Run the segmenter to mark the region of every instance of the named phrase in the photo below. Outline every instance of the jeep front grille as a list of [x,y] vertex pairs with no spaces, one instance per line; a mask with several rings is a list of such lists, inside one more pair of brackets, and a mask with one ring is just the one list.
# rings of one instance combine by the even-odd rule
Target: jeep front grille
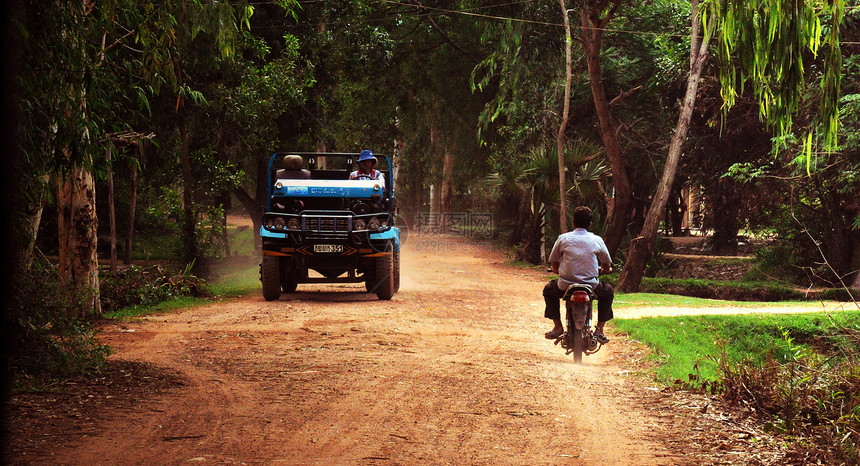
[[346,237],[350,231],[350,217],[327,215],[306,215],[304,218],[304,229],[307,235],[312,236],[331,238],[334,237]]

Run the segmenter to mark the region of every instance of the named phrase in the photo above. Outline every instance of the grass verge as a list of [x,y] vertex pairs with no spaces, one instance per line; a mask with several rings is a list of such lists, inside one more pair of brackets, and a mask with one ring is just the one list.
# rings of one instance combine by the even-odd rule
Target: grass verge
[[786,455],[783,459],[788,464],[860,464],[860,310],[795,314],[752,314],[721,316],[687,316],[613,320],[615,327],[654,349],[653,357],[657,360],[656,379],[682,388],[705,389],[720,395],[726,402],[743,408],[760,419],[765,430],[785,435]]
[[[170,293],[164,291],[180,281],[170,277],[146,288],[160,292],[147,293],[153,296],[143,299],[143,303],[123,307],[106,312],[104,316],[110,319],[123,319],[169,311],[211,303],[213,299],[232,298],[259,292],[259,255],[254,249],[254,233],[251,229],[231,227],[229,231],[231,238],[231,256],[219,259],[210,259],[205,261],[205,280],[200,280],[196,277],[188,276],[194,280],[199,280],[200,293],[195,297],[182,292]],[[160,250],[160,254],[169,257],[169,251]],[[131,282],[139,284],[140,280],[135,279]],[[128,290],[123,290],[123,296],[128,294]],[[135,293],[142,294],[141,290]]]
[[194,306],[203,305],[212,302],[212,298],[188,297],[182,297],[172,298],[155,304],[139,305],[135,305],[108,312],[104,314],[104,318],[119,320],[164,312],[178,309],[182,309]]
[[[719,375],[716,359],[721,353],[732,362],[749,361],[754,364],[763,364],[770,353],[778,361],[786,361],[790,347],[785,338],[792,338],[794,343],[823,350],[832,349],[836,343],[827,337],[839,326],[860,326],[860,311],[839,311],[835,313],[816,312],[799,314],[749,314],[722,316],[705,315],[632,319],[616,319],[611,322],[618,330],[629,334],[630,338],[644,343],[654,350],[653,356],[659,364],[655,374],[658,381],[669,384],[679,381],[688,381],[692,373],[707,381],[716,381]],[[686,298],[660,295],[642,295],[620,295],[620,301],[635,299],[637,304],[646,301],[667,305]],[[686,304],[692,307],[704,307],[708,305],[720,305],[718,301],[710,304],[697,301]],[[763,306],[759,302],[748,306],[753,312]]]

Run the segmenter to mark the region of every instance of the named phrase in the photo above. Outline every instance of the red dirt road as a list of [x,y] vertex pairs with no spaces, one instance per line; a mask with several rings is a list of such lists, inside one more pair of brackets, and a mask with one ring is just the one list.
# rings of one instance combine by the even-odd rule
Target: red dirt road
[[635,369],[627,359],[632,350],[620,337],[579,366],[542,335],[550,326],[542,316],[543,273],[506,266],[502,257],[480,243],[441,237],[411,237],[402,253],[402,286],[391,301],[379,301],[359,285],[299,285],[298,292],[267,303],[260,295],[106,326],[101,338],[115,350],[111,360],[144,363],[174,377],[177,382],[119,405],[102,407],[91,429],[51,440],[12,459],[21,463],[106,464],[244,463],[257,464],[677,464],[685,461],[658,440],[684,434],[658,417],[643,400],[643,381],[625,375]]

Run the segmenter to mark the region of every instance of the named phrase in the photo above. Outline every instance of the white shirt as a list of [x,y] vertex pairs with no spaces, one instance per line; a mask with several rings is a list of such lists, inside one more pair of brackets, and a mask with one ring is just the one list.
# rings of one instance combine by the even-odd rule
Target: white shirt
[[380,186],[383,190],[385,187],[385,181],[383,173],[379,170],[371,169],[370,174],[363,173],[359,170],[353,171],[350,175],[349,180],[362,179],[369,179],[378,181],[380,184]]
[[559,277],[558,285],[560,289],[565,290],[573,283],[584,283],[595,287],[598,283],[598,278],[601,265],[611,265],[611,259],[607,248],[602,238],[582,228],[578,228],[570,232],[560,235],[554,245],[549,258],[550,263],[559,263]]

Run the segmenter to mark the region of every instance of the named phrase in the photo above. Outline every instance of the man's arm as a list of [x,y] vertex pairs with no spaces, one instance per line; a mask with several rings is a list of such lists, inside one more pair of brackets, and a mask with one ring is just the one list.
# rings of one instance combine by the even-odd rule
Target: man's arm
[[558,238],[554,244],[548,259],[550,263],[552,272],[558,275],[561,260],[563,255],[561,251],[560,243],[561,238]]

